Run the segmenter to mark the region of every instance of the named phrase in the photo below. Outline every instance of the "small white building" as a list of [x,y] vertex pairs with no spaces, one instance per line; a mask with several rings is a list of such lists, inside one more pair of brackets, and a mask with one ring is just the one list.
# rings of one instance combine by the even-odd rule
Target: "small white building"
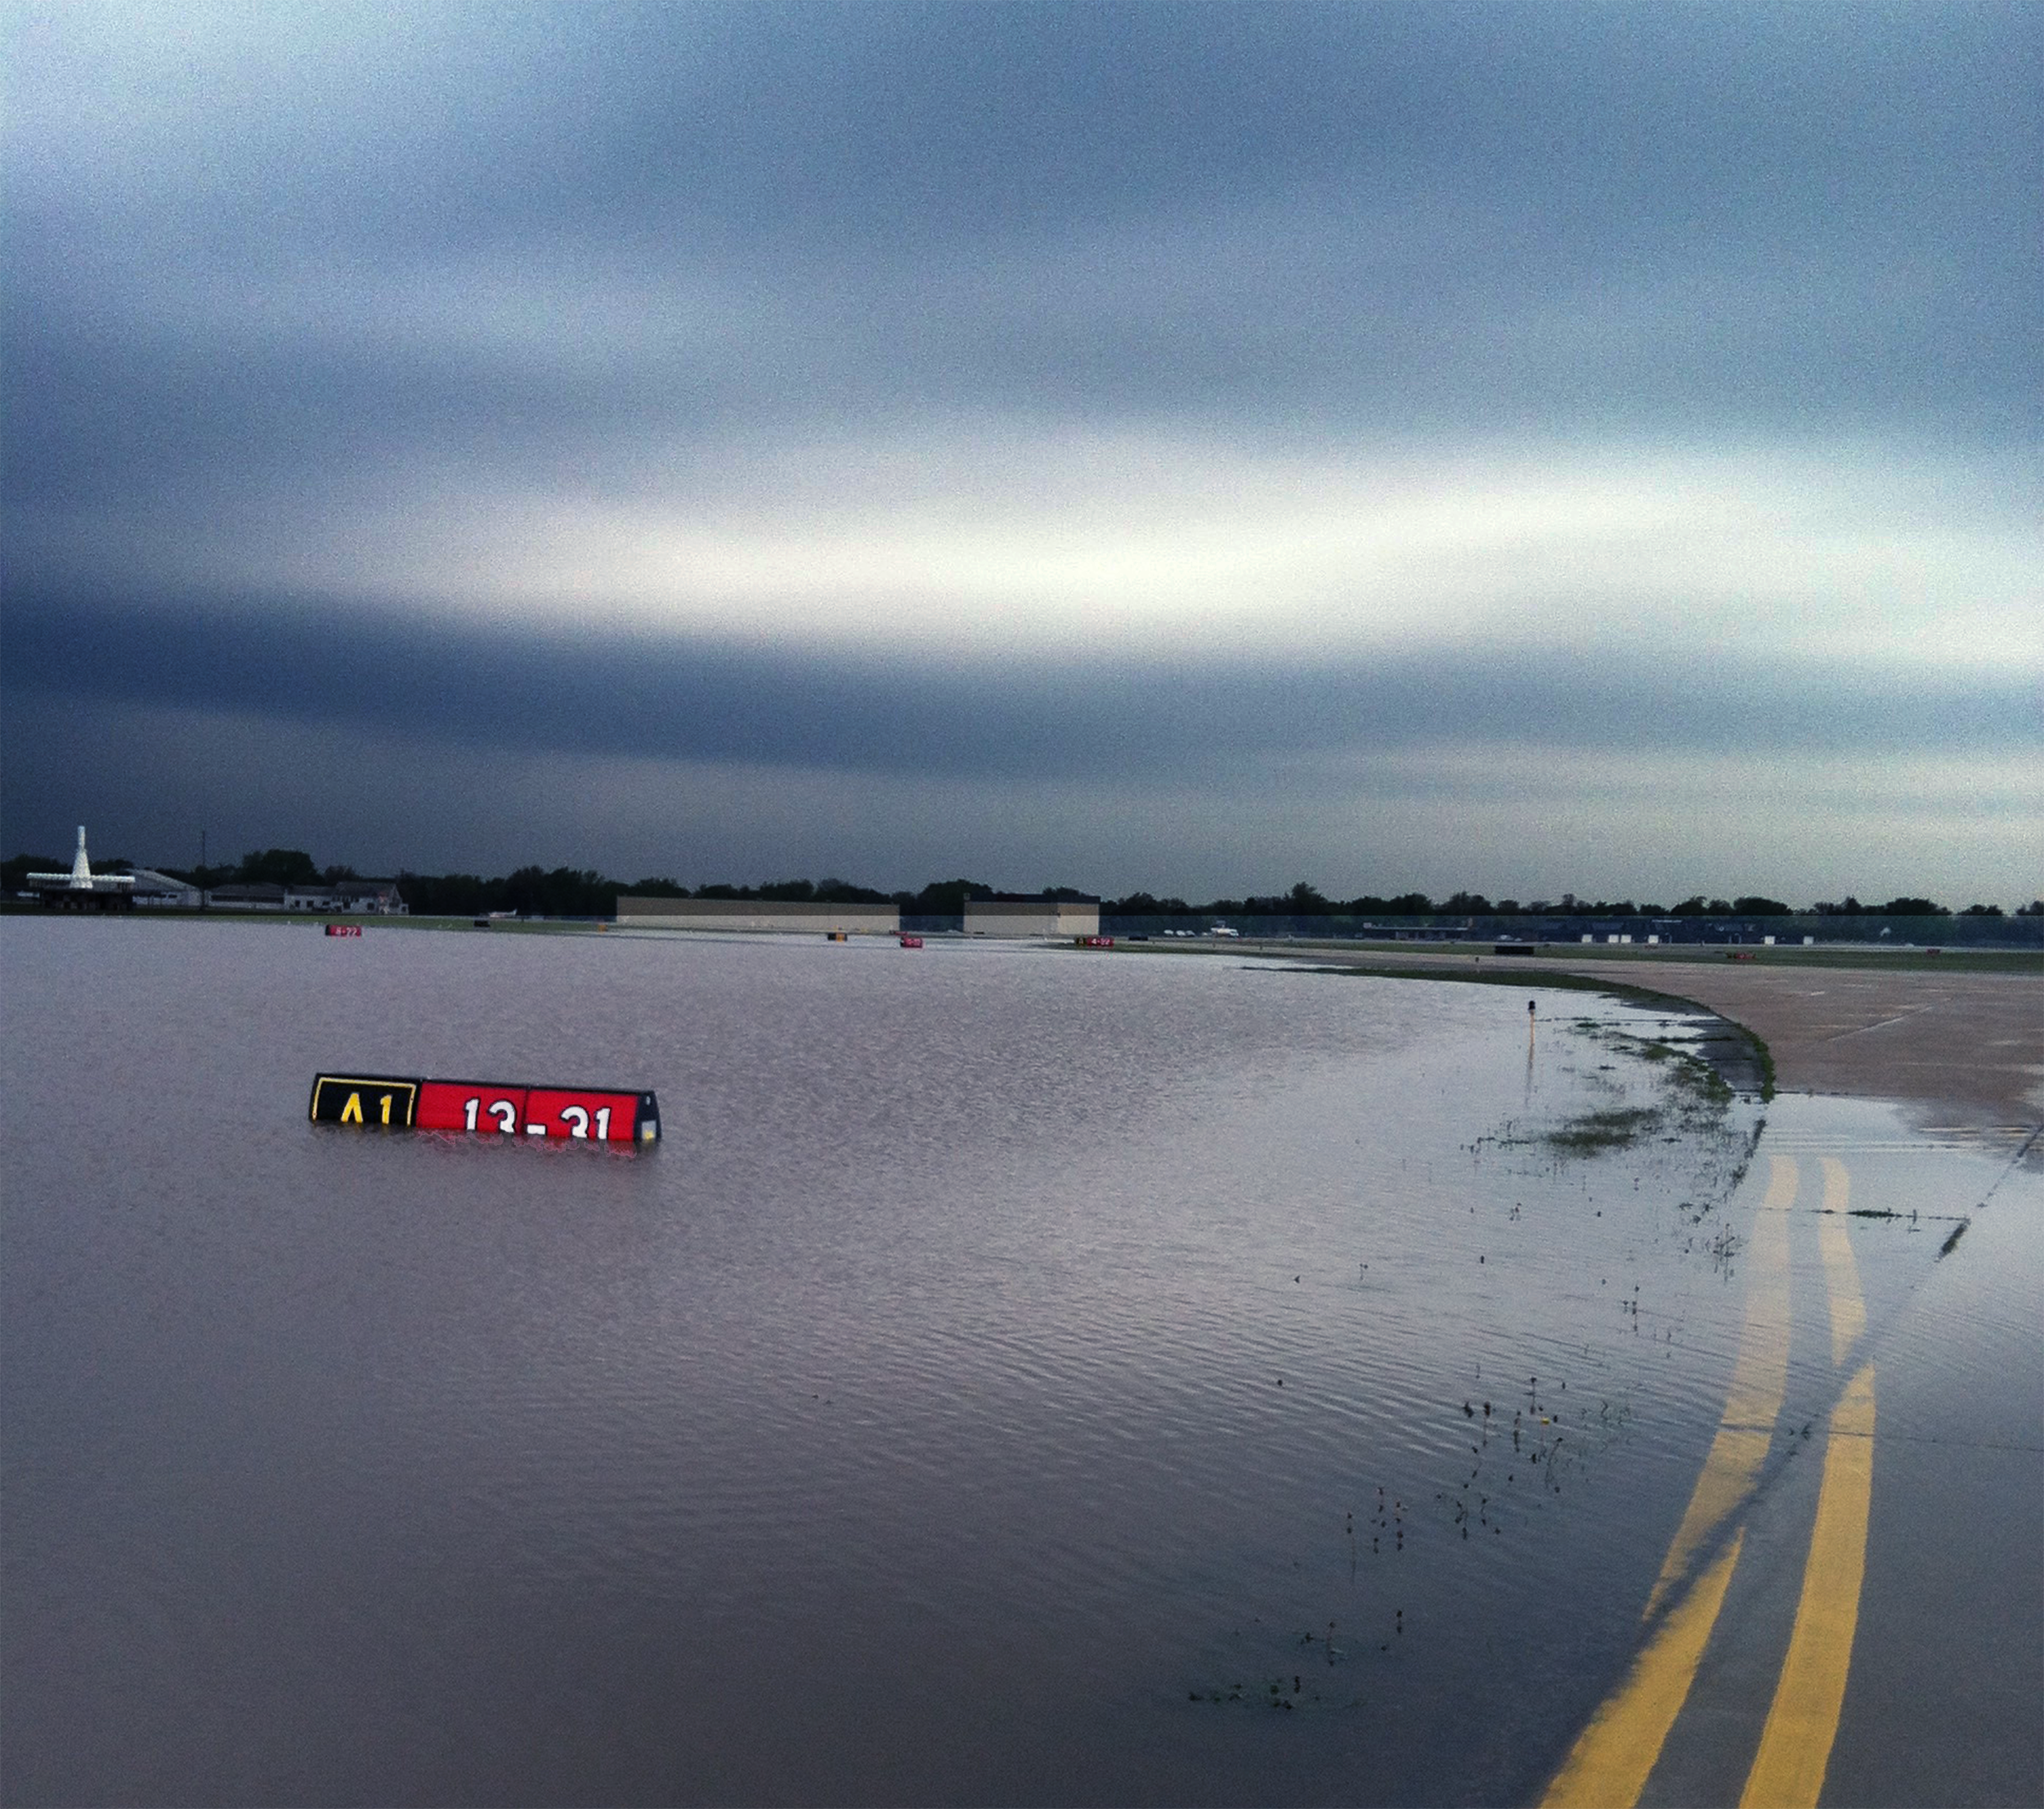
[[688,899],[620,894],[616,902],[616,922],[620,927],[677,930],[894,935],[899,933],[901,913],[895,904],[849,904],[743,899]]
[[1074,938],[1100,935],[1100,901],[1056,899],[1036,896],[965,901],[963,926],[967,935],[1006,938]]
[[133,870],[133,896],[137,908],[159,909],[197,909],[203,901],[199,888],[169,873],[139,867]]
[[284,907],[286,910],[348,914],[402,915],[410,913],[394,881],[352,879],[325,883],[289,886],[284,889]]

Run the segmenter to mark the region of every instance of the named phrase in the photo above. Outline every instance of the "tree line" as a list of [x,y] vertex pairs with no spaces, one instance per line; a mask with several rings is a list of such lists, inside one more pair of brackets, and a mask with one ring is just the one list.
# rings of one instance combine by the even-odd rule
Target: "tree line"
[[[497,911],[547,917],[608,917],[620,893],[678,898],[895,905],[908,916],[957,917],[966,901],[1001,896],[995,887],[963,878],[933,882],[916,891],[883,891],[835,878],[778,881],[755,885],[712,882],[693,889],[661,875],[621,883],[593,869],[528,866],[494,878],[468,873],[425,874],[401,869],[395,877],[401,895],[415,915],[479,915]],[[1757,895],[1725,898],[1698,894],[1670,905],[1628,899],[1590,900],[1565,892],[1559,900],[1497,899],[1463,890],[1437,900],[1419,892],[1334,900],[1302,880],[1284,891],[1195,902],[1140,891],[1100,901],[1104,914],[1122,918],[1345,917],[1365,918],[1432,917],[1767,918],[1795,914],[1788,903]],[[364,878],[347,865],[320,866],[303,850],[251,850],[235,863],[159,870],[204,889],[233,884],[318,885]],[[1817,915],[1920,917],[1952,916],[1952,910],[1926,897],[1898,896],[1882,904],[1863,904],[1850,896],[1813,906]],[[0,891],[20,891],[29,873],[66,871],[69,858],[22,853],[0,863]],[[1037,896],[1091,902],[1096,895],[1058,885]],[[1998,906],[1974,903],[1956,914],[1992,918],[2005,914]],[[103,871],[126,870],[134,864],[118,856],[97,864]],[[2017,909],[2017,916],[2044,916],[2044,900]]]

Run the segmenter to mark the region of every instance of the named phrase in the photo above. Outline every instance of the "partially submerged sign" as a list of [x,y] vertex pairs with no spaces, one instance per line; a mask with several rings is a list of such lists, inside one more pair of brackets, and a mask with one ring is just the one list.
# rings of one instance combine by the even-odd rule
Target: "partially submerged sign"
[[632,1144],[654,1143],[661,1133],[657,1096],[650,1092],[531,1086],[433,1079],[324,1074],[315,1077],[308,1110],[312,1121],[380,1129],[464,1132]]

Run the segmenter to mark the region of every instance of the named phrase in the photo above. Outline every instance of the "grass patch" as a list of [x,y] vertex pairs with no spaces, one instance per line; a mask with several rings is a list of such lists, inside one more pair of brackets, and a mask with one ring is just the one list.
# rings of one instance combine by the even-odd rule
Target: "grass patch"
[[1640,1140],[1660,1124],[1662,1114],[1653,1107],[1632,1106],[1595,1111],[1584,1115],[1545,1134],[1544,1141],[1556,1149],[1571,1154],[1589,1154],[1625,1147]]
[[[1320,965],[1310,971],[1361,977],[1428,981],[1555,991],[1576,990],[1595,993],[1665,1013],[1701,1019],[1712,1026],[1705,1053],[1686,1058],[1706,1067],[1725,1083],[1728,1098],[1740,1092],[1756,1093],[1762,1102],[1772,1101],[1775,1093],[1775,1065],[1764,1040],[1746,1026],[1690,999],[1597,976],[1496,967],[1377,963],[1344,961]],[[1273,949],[1230,951],[1254,956],[1281,953]],[[1296,962],[1302,951],[1282,950],[1282,958]]]

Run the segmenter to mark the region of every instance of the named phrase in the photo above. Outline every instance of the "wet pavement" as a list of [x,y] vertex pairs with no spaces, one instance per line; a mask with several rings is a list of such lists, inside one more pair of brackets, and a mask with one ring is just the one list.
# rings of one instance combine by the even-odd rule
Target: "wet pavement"
[[2037,1302],[2044,1297],[2044,1179],[2034,1165],[1972,1138],[1911,1134],[1892,1108],[1849,1101],[1778,1100],[1760,1147],[1768,1183],[1752,1220],[1747,1335],[1721,1432],[1692,1498],[1712,1510],[1690,1538],[1679,1583],[1642,1623],[1638,1649],[1549,1789],[1549,1803],[2030,1804],[2044,1800],[2044,1344],[2037,1336]]
[[1538,957],[1476,955],[1462,949],[1378,949],[1347,954],[1332,948],[1325,960],[1500,977],[1529,985],[1552,973],[1656,990],[1698,1003],[1753,1030],[1767,1043],[1782,1089],[1897,1102],[1916,1127],[1934,1133],[1954,1126],[2026,1134],[2044,1121],[2044,956],[2010,955],[2002,971],[1937,970],[1907,958],[1869,953],[1857,967],[1830,963],[1850,958],[1826,950],[1827,965],[1797,949],[1744,949],[1751,960],[1704,959],[1691,950],[1629,949],[1578,957],[1556,949]]

